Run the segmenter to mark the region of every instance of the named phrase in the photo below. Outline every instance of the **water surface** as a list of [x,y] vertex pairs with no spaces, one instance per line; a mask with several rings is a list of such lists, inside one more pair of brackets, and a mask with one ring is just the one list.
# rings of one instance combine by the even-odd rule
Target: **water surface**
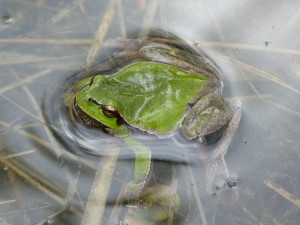
[[[85,224],[87,202],[101,171],[106,172],[109,189],[106,207],[99,205],[102,224],[116,224],[121,220],[123,207],[116,204],[119,194],[132,175],[132,151],[119,142],[99,133],[87,131],[90,136],[84,136],[82,143],[99,146],[100,156],[92,156],[85,153],[86,146],[79,145],[70,137],[76,130],[66,134],[65,130],[55,133],[49,129],[48,122],[62,127],[66,121],[58,112],[55,103],[59,104],[59,93],[63,93],[76,77],[85,76],[80,73],[87,65],[102,62],[101,70],[106,71],[118,65],[119,61],[105,60],[122,47],[108,44],[117,38],[137,38],[148,34],[150,29],[160,29],[165,36],[169,32],[176,35],[194,47],[202,49],[220,68],[224,76],[224,93],[226,97],[238,97],[242,102],[242,119],[226,156],[226,160],[230,173],[238,178],[238,199],[231,204],[231,194],[211,196],[205,191],[204,171],[205,167],[203,156],[195,144],[187,142],[178,134],[167,140],[159,140],[155,137],[137,133],[137,138],[150,145],[153,153],[154,165],[149,185],[162,184],[172,188],[181,198],[180,207],[173,224],[208,224],[212,225],[257,224],[299,224],[299,148],[300,117],[299,86],[300,81],[298,24],[300,3],[296,0],[255,2],[230,0],[222,1],[117,1],[81,0],[45,1],[41,0],[29,1],[3,0],[0,4],[0,137],[0,221],[4,224]],[[77,127],[83,134],[85,127]]]

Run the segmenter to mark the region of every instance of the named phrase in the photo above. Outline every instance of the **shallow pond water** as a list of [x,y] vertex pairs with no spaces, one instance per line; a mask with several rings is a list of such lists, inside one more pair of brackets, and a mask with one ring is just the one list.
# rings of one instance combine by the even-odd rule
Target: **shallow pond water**
[[[205,187],[206,152],[199,149],[197,143],[187,141],[178,133],[170,139],[162,139],[143,133],[136,133],[134,137],[152,149],[153,167],[144,195],[158,197],[153,193],[169,193],[166,198],[180,197],[179,204],[154,202],[165,209],[158,212],[169,212],[169,219],[163,223],[146,214],[147,224],[207,224],[211,225],[258,224],[298,224],[300,203],[299,180],[300,84],[299,50],[300,46],[297,27],[299,22],[299,1],[291,0],[283,2],[278,0],[260,2],[228,0],[222,1],[167,1],[149,0],[123,1],[119,0],[101,1],[70,0],[58,1],[28,0],[2,0],[0,4],[0,193],[0,224],[119,224],[126,215],[127,206],[120,203],[119,199],[123,190],[132,177],[134,153],[121,142],[96,130],[69,126],[67,116],[60,111],[61,96],[76,79],[86,76],[86,67],[93,65],[94,70],[107,71],[118,66],[123,62],[114,54],[124,46],[115,44],[115,40],[134,39],[148,35],[151,30],[158,30],[165,38],[171,33],[186,41],[193,48],[202,50],[218,65],[224,77],[224,94],[226,98],[238,97],[242,103],[242,119],[225,158],[230,174],[237,179],[237,187],[233,190],[215,189],[216,195],[207,194]],[[98,148],[100,154],[90,154],[86,151],[91,146]],[[142,223],[134,221],[129,225]]]

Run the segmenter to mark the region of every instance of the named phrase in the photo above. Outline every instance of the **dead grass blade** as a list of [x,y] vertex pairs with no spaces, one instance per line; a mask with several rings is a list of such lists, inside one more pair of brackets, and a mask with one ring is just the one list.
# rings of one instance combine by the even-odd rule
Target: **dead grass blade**
[[160,1],[158,0],[150,0],[152,1],[148,1],[148,3],[145,14],[144,18],[139,35],[137,36],[139,37],[143,37],[149,34],[149,31],[152,25],[153,25],[153,21],[155,16],[157,12],[158,5]]
[[104,39],[110,26],[112,20],[114,15],[115,11],[116,0],[110,0],[108,4],[107,8],[104,14],[100,24],[97,30],[94,41],[93,42],[88,53],[87,59],[87,63],[86,68],[89,68],[92,64],[95,58],[101,47],[101,43]]
[[117,145],[112,143],[112,144],[108,146],[110,154],[112,155],[108,155],[103,158],[103,165],[99,163],[99,167],[94,180],[88,200],[87,204],[85,208],[81,225],[96,225],[103,224],[102,221],[108,195],[112,181],[115,168],[118,156],[119,148]]
[[298,198],[297,198],[287,191],[278,185],[272,182],[271,180],[267,179],[265,181],[264,179],[264,184],[283,197],[293,204],[297,207],[300,208],[300,199]]

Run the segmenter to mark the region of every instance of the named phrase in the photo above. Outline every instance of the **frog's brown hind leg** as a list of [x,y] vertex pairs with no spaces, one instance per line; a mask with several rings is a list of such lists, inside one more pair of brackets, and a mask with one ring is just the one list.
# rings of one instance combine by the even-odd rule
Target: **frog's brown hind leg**
[[231,141],[234,134],[238,126],[241,116],[241,104],[239,100],[237,99],[233,99],[227,102],[234,112],[233,115],[226,125],[222,136],[217,144],[216,148],[215,148],[211,154],[208,159],[208,164],[206,170],[206,188],[208,192],[208,193],[212,194],[212,184],[215,177],[220,174],[224,175],[226,179],[230,178],[230,174],[229,172],[224,158],[226,154]]

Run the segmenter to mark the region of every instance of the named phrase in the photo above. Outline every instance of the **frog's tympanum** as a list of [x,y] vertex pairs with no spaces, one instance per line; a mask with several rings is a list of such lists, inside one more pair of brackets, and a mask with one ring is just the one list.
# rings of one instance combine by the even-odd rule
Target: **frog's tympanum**
[[[180,129],[184,137],[191,139],[199,138],[200,142],[205,142],[205,136],[225,127],[223,133],[208,161],[208,166],[206,174],[207,190],[211,192],[212,179],[221,171],[228,178],[229,174],[224,159],[233,134],[237,127],[240,119],[240,103],[237,99],[225,100],[222,95],[223,84],[216,67],[207,57],[195,54],[191,51],[165,43],[145,41],[140,44],[137,52],[139,60],[124,67],[114,74],[110,75],[99,75],[80,80],[73,89],[72,106],[75,116],[88,126],[98,127],[111,134],[125,138],[125,142],[131,144],[135,141],[129,138],[133,128],[163,137],[170,136],[175,130]],[[140,163],[140,172],[135,171],[135,180],[130,183],[132,193],[133,189],[138,193],[142,187],[141,180],[146,177],[149,170],[149,165],[142,166],[140,162],[150,163],[150,161],[137,159]],[[149,149],[141,147],[144,157],[151,155],[146,153]]]

